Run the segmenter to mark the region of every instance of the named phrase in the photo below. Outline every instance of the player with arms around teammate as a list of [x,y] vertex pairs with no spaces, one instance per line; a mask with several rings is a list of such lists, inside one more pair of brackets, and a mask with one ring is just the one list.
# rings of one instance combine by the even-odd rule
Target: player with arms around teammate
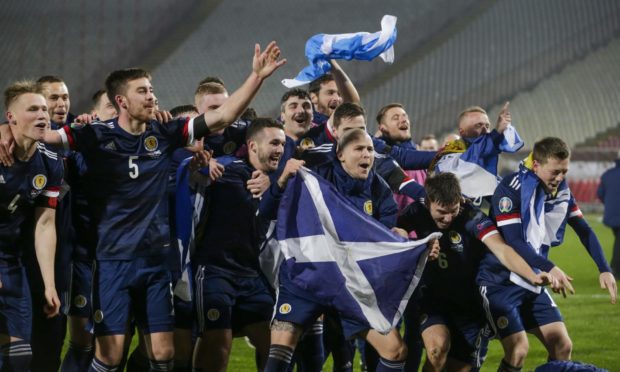
[[[549,272],[560,282],[560,287],[572,291],[569,278],[547,258],[549,249],[562,243],[567,223],[571,226],[596,264],[600,274],[599,279],[601,287],[610,290],[611,302],[615,304],[617,291],[616,284],[597,237],[585,220],[571,193],[565,178],[570,164],[570,152],[565,142],[557,137],[547,137],[535,143],[533,151],[520,167],[519,171],[504,178],[494,193],[492,200],[492,214],[503,237],[534,268]],[[550,360],[571,360],[572,344],[557,306],[545,289],[531,285],[515,274],[510,272],[498,263],[496,258],[486,254],[482,261],[477,281],[483,296],[488,303],[488,318],[498,333],[504,350],[504,356],[498,371],[521,371],[529,347],[526,331],[534,334],[545,346]]]
[[44,137],[50,120],[45,99],[42,95],[38,94],[35,82],[17,82],[5,90],[5,103],[8,126],[15,141],[13,154],[17,161],[10,167],[0,165],[0,342],[2,355],[0,364],[3,370],[20,371],[29,371],[32,354],[30,346],[32,307],[32,303],[24,268],[21,264],[20,234],[30,234],[22,229],[24,222],[29,219],[34,219],[34,235],[35,249],[44,284],[45,307],[44,311],[50,317],[58,314],[60,302],[55,289],[54,270],[54,260],[56,240],[55,219],[55,209],[63,174],[62,160],[40,142]]
[[[421,293],[415,311],[413,306],[408,311],[414,317],[406,317],[409,321],[418,322],[427,353],[424,371],[468,371],[472,368],[479,368],[485,358],[490,333],[487,327],[481,300],[475,280],[479,263],[488,248],[505,266],[521,275],[531,283],[542,284],[549,280],[549,274],[536,274],[518,254],[504,242],[492,220],[470,202],[463,199],[458,179],[453,173],[441,173],[427,179],[425,184],[426,196],[424,203],[416,202],[410,204],[398,219],[398,225],[408,231],[415,230],[417,236],[422,238],[434,232],[443,232],[442,237],[439,241],[441,249],[438,260],[427,263],[419,289]],[[411,322],[406,322],[408,327],[412,326]]]
[[190,144],[196,138],[202,137],[229,125],[243,112],[266,78],[286,61],[279,60],[280,50],[273,41],[262,53],[256,44],[252,72],[240,88],[218,109],[192,119],[173,120],[164,125],[152,119],[155,113],[155,96],[149,73],[140,69],[126,69],[112,72],[105,81],[108,96],[118,110],[119,117],[107,122],[98,122],[79,128],[67,128],[51,134],[46,140],[74,148],[83,154],[88,171],[85,175],[89,200],[93,213],[93,222],[97,227],[96,266],[93,279],[93,298],[96,344],[95,356],[90,368],[95,371],[114,371],[121,361],[125,336],[131,313],[146,336],[151,368],[163,371],[172,370],[174,352],[172,339],[173,315],[171,300],[171,275],[167,259],[171,250],[166,186],[171,155],[175,149]]

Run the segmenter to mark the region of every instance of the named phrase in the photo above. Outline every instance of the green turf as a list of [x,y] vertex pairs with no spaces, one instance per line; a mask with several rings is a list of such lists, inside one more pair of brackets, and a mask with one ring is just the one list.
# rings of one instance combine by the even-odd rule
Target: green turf
[[[620,371],[620,305],[610,305],[608,293],[600,289],[598,282],[598,270],[572,230],[568,228],[564,244],[552,250],[550,258],[574,279],[573,283],[577,294],[565,299],[560,296],[553,295],[563,315],[573,343],[573,359],[594,364],[610,371]],[[228,370],[236,372],[255,371],[253,350],[248,347],[243,339],[235,339]],[[610,229],[601,224],[599,216],[588,216],[588,221],[594,229],[605,250],[606,256],[610,260],[613,237]],[[530,349],[524,371],[529,371],[546,361],[546,352],[537,339],[530,337]],[[481,371],[496,371],[503,353],[499,341],[492,341],[486,362]],[[323,371],[331,371],[331,359],[325,367]],[[353,369],[359,371],[359,363],[357,357]]]

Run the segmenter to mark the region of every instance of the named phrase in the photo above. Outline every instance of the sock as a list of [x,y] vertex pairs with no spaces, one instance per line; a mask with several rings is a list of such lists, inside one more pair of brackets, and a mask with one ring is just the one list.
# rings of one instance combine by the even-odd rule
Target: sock
[[317,321],[308,329],[303,338],[297,354],[298,361],[301,371],[321,371],[322,369],[324,359],[323,340],[323,321]]
[[0,348],[0,352],[2,356],[1,362],[2,370],[15,371],[29,371],[32,358],[32,350],[30,344],[25,341],[18,341],[14,342],[11,342],[4,345]]
[[100,361],[95,357],[93,357],[91,364],[88,370],[88,372],[116,372],[118,368],[118,366],[110,366]]
[[502,359],[497,371],[500,372],[520,372],[522,371],[522,367],[519,367],[513,366],[508,363],[503,359]]
[[377,372],[404,371],[405,361],[395,361],[389,360],[382,358],[380,358],[375,371]]
[[93,357],[94,347],[91,345],[87,346],[83,346],[70,342],[69,347],[62,363],[60,371],[63,372],[79,372],[87,370],[91,362]]
[[265,369],[265,372],[286,372],[290,364],[293,353],[293,349],[290,347],[282,345],[270,345],[269,355]]
[[149,360],[149,363],[150,367],[149,372],[172,372],[174,368],[174,361],[175,360],[172,359],[164,361]]

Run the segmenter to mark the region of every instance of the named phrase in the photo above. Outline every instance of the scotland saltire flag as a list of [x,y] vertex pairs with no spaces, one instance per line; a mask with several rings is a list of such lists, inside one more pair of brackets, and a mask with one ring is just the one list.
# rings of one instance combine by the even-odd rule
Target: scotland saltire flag
[[[547,194],[542,185],[538,177],[524,166],[522,165],[519,173],[521,185],[521,216],[524,236],[532,249],[541,255],[541,246],[558,246],[563,240],[564,234],[568,217],[568,211],[571,195],[567,182],[565,180],[559,185],[554,198],[547,199]],[[581,213],[578,209],[575,213]]]
[[297,176],[290,180],[278,210],[277,235],[284,258],[282,269],[288,283],[311,295],[316,300],[381,333],[387,333],[397,324],[420,278],[427,259],[426,243],[429,239],[438,238],[442,235],[438,233],[418,241],[409,241],[396,235],[370,216],[358,210],[336,190],[334,186],[303,168]]
[[288,89],[307,84],[332,70],[328,59],[363,60],[371,60],[379,56],[384,62],[392,63],[394,59],[394,52],[393,45],[397,36],[395,16],[385,15],[381,21],[381,31],[373,33],[363,32],[340,34],[318,34],[310,38],[306,43],[305,54],[310,64],[306,67],[293,79],[285,79],[281,81]]
[[521,149],[524,145],[524,141],[523,141],[514,127],[509,123],[507,127],[503,132],[504,138],[499,147],[502,152],[514,153]]
[[[190,190],[190,172],[188,164],[191,158],[187,158],[178,165],[176,184],[176,204],[175,208],[176,226],[176,236],[180,253],[182,276],[177,282],[174,289],[174,295],[186,301],[191,301],[193,296],[193,275],[191,267],[190,260],[195,248],[194,232],[200,218],[200,214],[204,205],[204,193],[208,183],[201,185],[197,185],[195,190]],[[208,176],[204,179],[208,180]]]
[[489,134],[485,134],[472,140],[466,139],[456,141],[446,146],[435,165],[434,170],[439,173],[448,172],[455,174],[459,180],[462,194],[470,198],[478,198],[493,195],[499,181],[497,174],[497,166],[500,152],[517,152],[524,144],[514,127],[510,123],[504,132],[503,138],[499,146],[495,144],[493,136]]

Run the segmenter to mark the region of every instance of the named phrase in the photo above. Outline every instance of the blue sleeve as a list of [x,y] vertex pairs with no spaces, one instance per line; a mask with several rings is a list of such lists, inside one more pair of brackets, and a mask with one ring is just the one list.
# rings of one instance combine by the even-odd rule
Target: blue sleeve
[[269,188],[265,192],[262,196],[259,205],[259,215],[265,219],[274,220],[277,218],[277,214],[282,196],[284,192],[279,186],[276,182],[272,182]]
[[572,208],[569,208],[569,212],[572,217],[569,216],[568,223],[578,236],[580,240],[596,264],[599,272],[610,272],[612,271],[605,257],[603,250],[597,237],[589,225],[583,217],[576,204],[570,203],[573,204]]
[[405,179],[400,185],[398,189],[398,193],[409,197],[417,201],[423,200],[426,196],[426,193],[424,187],[412,179]]
[[391,147],[391,149],[388,155],[392,157],[403,169],[410,170],[424,170],[428,169],[437,152],[431,151],[419,151],[412,148],[403,147],[396,145]]
[[523,236],[523,227],[521,222],[520,201],[520,195],[505,183],[511,181],[515,175],[504,178],[503,182],[498,185],[491,202],[492,213],[499,231],[506,242],[532,267],[538,268],[547,272],[551,270],[555,265],[551,261],[540,255],[528,245]]
[[396,226],[398,209],[393,197],[392,193],[386,183],[381,178],[379,184],[382,189],[379,198],[379,215],[377,219],[385,226],[390,229]]
[[604,203],[605,193],[605,181],[604,183],[605,174],[602,175],[599,186],[597,190],[597,195],[600,201]]

